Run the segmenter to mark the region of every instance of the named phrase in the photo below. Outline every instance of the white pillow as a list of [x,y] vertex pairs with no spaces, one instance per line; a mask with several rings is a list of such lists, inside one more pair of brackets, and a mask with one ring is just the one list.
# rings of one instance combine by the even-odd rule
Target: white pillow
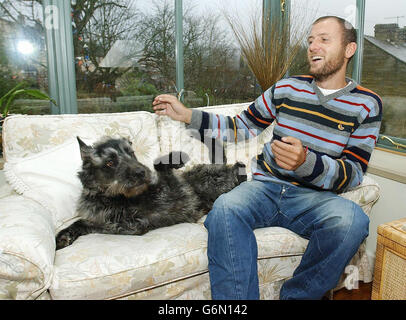
[[[82,186],[77,174],[81,167],[82,163],[78,141],[74,138],[58,146],[30,157],[7,161],[4,166],[4,173],[6,178],[9,183],[19,194],[38,202],[46,208],[52,216],[54,223],[56,233],[72,223],[76,215],[76,204],[82,190]],[[90,142],[84,138],[85,144]]]

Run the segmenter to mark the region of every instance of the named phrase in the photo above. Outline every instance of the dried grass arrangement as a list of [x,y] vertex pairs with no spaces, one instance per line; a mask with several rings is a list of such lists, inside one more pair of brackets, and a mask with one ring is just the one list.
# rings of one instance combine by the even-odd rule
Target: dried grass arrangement
[[224,15],[233,32],[240,47],[242,55],[257,80],[263,91],[270,87],[284,76],[299,52],[303,48],[310,29],[310,24],[304,12],[300,13],[300,18],[298,15],[289,17],[292,23],[281,23],[278,21],[269,22],[269,19],[263,19],[261,10],[256,9],[250,16],[248,24],[243,24],[242,21],[247,21],[232,16],[226,13]]

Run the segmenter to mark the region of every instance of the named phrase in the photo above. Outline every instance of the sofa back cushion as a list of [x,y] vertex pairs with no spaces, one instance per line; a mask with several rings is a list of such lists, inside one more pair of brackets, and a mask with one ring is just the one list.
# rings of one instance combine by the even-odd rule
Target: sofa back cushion
[[[167,117],[157,117],[158,134],[160,143],[161,152],[164,153],[174,150],[185,151],[190,157],[190,161],[186,164],[186,168],[190,167],[198,163],[210,163],[210,159],[208,149],[205,145],[198,140],[192,137],[188,130],[186,130],[185,124],[172,120]],[[261,153],[265,143],[271,140],[273,129],[273,124],[257,137],[246,141],[242,141],[237,144],[233,142],[224,143],[224,146],[227,159],[227,163],[234,163],[238,161],[243,162],[247,167],[247,171],[250,173],[252,158]],[[228,116],[234,116],[247,109],[251,102],[246,103],[232,104],[197,108],[198,109],[206,112]]]
[[76,212],[76,202],[81,192],[81,186],[77,173],[81,166],[80,154],[76,136],[80,136],[86,143],[93,143],[104,136],[123,137],[130,139],[139,161],[152,168],[154,159],[159,155],[159,145],[157,135],[155,115],[147,112],[129,112],[131,113],[102,114],[54,115],[44,116],[15,116],[7,118],[3,126],[5,163],[4,172],[8,181],[17,192],[42,204],[52,216],[57,233],[75,220]]

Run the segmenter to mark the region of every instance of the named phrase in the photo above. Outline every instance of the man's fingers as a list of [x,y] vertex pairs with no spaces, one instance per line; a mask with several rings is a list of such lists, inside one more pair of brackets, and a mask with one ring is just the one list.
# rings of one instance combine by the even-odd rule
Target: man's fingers
[[288,144],[295,146],[301,146],[302,144],[300,140],[296,138],[289,136],[285,136],[287,137],[282,137],[282,141]]
[[271,144],[271,148],[274,154],[280,156],[289,157],[291,154],[291,152],[281,147],[276,143],[275,142]]
[[284,143],[280,144],[279,141],[274,141],[271,146],[272,152],[274,153],[275,157],[284,158],[294,161],[298,161],[299,157],[300,156],[293,151],[295,151],[291,146]]
[[281,167],[283,169],[288,170],[292,170],[292,165],[288,163],[287,163],[279,158],[275,158],[275,160],[279,167]]
[[175,96],[164,94],[156,97],[153,102],[153,105],[157,105],[165,103],[172,103],[176,101],[177,100]]
[[282,142],[278,140],[274,140],[272,144],[276,146],[280,149],[284,150],[288,152],[293,152],[294,148],[292,145],[284,142]]
[[285,137],[287,138],[282,138],[283,142],[282,141],[274,140],[271,145],[271,147],[276,163],[282,168],[288,170],[296,170],[303,162],[305,158],[304,150],[301,141],[297,139],[290,137]]
[[169,105],[166,103],[161,103],[159,104],[155,104],[157,105],[153,106],[153,110],[157,111],[162,110],[163,110],[167,109]]

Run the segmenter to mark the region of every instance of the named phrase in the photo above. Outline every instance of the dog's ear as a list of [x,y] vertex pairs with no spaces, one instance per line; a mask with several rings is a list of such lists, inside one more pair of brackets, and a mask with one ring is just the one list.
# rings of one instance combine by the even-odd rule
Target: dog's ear
[[77,136],[77,139],[79,144],[81,157],[82,159],[83,160],[88,157],[92,153],[93,149],[92,147],[87,145]]

